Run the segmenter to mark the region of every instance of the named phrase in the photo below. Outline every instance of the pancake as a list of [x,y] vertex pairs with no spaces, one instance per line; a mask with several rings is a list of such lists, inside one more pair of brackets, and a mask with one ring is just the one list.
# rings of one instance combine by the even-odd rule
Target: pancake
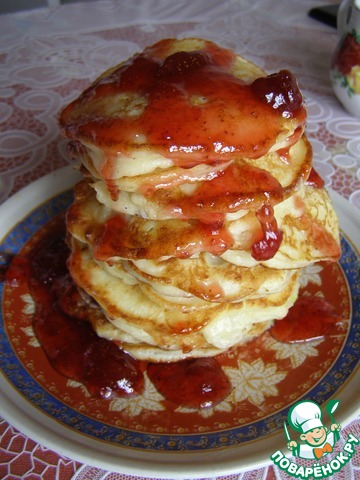
[[[240,56],[209,41],[189,38],[184,40],[165,39],[147,48],[127,61],[107,71],[101,76],[60,114],[60,125],[68,137],[74,140],[74,146],[80,157],[89,157],[100,177],[106,180],[149,174],[158,169],[167,169],[173,166],[188,168],[201,164],[225,163],[237,155],[243,158],[259,158],[269,152],[291,147],[303,133],[306,117],[306,111],[295,80],[290,72],[281,72],[274,78],[270,78],[259,68]],[[274,98],[269,97],[270,89]]]
[[[271,258],[260,263],[270,268],[302,268],[312,263],[322,261],[337,261],[341,255],[338,219],[327,191],[323,188],[318,188],[306,184],[303,189],[292,197],[274,208],[276,217],[279,221],[279,227],[283,234],[281,245],[275,255]],[[225,260],[236,265],[252,267],[258,263],[249,252],[229,249],[220,256]],[[294,214],[297,210],[298,214]]]
[[[237,302],[252,298],[263,297],[271,293],[277,293],[283,289],[293,273],[288,270],[275,270],[258,265],[252,268],[240,267],[230,264],[219,257],[213,256],[203,252],[197,258],[185,259],[169,259],[162,262],[144,260],[124,262],[124,268],[140,281],[148,284],[162,297],[171,300],[183,297],[187,294],[202,299],[206,302]],[[117,270],[117,264],[113,264],[110,269]]]
[[[175,362],[191,358],[213,357],[226,352],[229,348],[219,348],[205,344],[198,348],[193,347],[187,350],[183,348],[179,349],[169,349],[167,350],[145,343],[138,342],[106,319],[97,317],[92,324],[94,329],[99,336],[113,341],[118,344],[120,348],[131,354],[136,359],[153,362]],[[253,324],[249,323],[244,325],[237,325],[237,331],[241,331],[241,343],[245,344],[250,341],[259,336],[272,326],[273,321],[261,322]],[[113,340],[118,337],[120,340]]]
[[[298,189],[307,179],[311,169],[312,151],[308,141],[304,135],[289,151],[286,158],[276,153],[270,153],[254,162],[247,159],[237,159],[223,169],[213,169],[212,178],[192,179],[192,182],[178,180],[186,178],[186,169],[176,175],[164,185],[164,178],[168,170],[161,174],[149,176],[148,181],[142,175],[132,182],[111,181],[111,189],[108,183],[103,180],[96,181],[93,185],[99,202],[116,211],[151,219],[190,218],[200,218],[204,221],[215,214],[224,214],[231,218],[242,210],[258,208],[264,201],[265,194],[267,202],[274,205],[286,199]],[[134,191],[137,182],[139,187]],[[160,182],[153,186],[155,181]]]
[[306,108],[294,76],[287,69],[269,75],[239,55],[205,40],[190,38],[181,40],[167,39],[158,42],[104,73],[60,113],[60,127],[70,140],[73,154],[80,158],[84,179],[76,185],[73,205],[67,211],[68,242],[71,250],[68,265],[72,277],[82,294],[90,299],[89,319],[98,335],[114,342],[137,358],[156,362],[175,361],[193,357],[213,356],[245,343],[267,330],[275,320],[282,319],[297,299],[301,269],[317,261],[336,261],[340,254],[337,218],[323,183],[312,167],[312,147],[305,134]]
[[[228,223],[216,225],[212,224],[205,224],[196,219],[184,220],[175,219],[165,220],[148,220],[138,216],[126,215],[115,212],[97,201],[94,190],[86,179],[76,185],[74,202],[67,214],[67,227],[69,232],[79,240],[87,243],[91,246],[95,258],[100,261],[112,261],[119,257],[130,259],[161,259],[165,257],[187,258],[203,251],[208,251],[213,254],[220,254],[236,241],[229,233]],[[260,225],[254,214],[243,210],[243,217],[231,222],[233,235],[237,236],[239,243],[241,235],[243,247],[249,247],[254,236],[261,235]]]
[[[102,177],[101,172],[97,170],[92,160],[85,152],[82,158],[84,165],[89,171],[92,177],[98,179],[103,179],[103,183],[107,185],[111,184],[111,192],[117,187],[119,191],[136,192],[143,194],[145,196],[151,196],[157,189],[166,189],[185,184],[190,184],[213,180],[218,175],[229,166],[231,162],[240,162],[245,165],[253,165],[253,160],[236,155],[234,160],[224,163],[204,164],[200,164],[190,168],[173,167],[165,168],[157,168],[154,172],[141,175],[129,176],[125,176],[110,179]],[[271,174],[282,186],[291,190],[299,181],[307,178],[311,167],[312,155],[311,146],[305,135],[303,135],[288,151],[284,150],[277,152],[269,152],[256,160],[256,166],[271,173]]]
[[[211,235],[217,228],[213,225],[205,225],[196,220],[149,220],[136,216],[118,214],[97,201],[95,194],[88,181],[84,180],[75,187],[75,200],[67,215],[67,229],[77,239],[89,245],[96,260],[113,264],[121,259],[129,259],[134,261],[145,260],[162,261],[160,268],[164,268],[164,260],[168,258],[183,259],[196,256],[204,252],[221,257],[218,263],[219,267],[222,260],[241,267],[252,267],[260,264],[273,269],[285,269],[302,268],[315,261],[335,261],[340,255],[338,220],[326,189],[305,185],[288,199],[274,207],[275,216],[277,223],[283,234],[281,245],[273,257],[262,261],[256,260],[251,254],[251,245],[261,234],[261,226],[253,211],[245,211],[241,218],[221,224],[215,237]],[[180,275],[180,269],[176,269],[176,275]],[[215,274],[209,273],[210,278]]]
[[[111,330],[111,339],[119,342],[147,344],[165,351],[179,350],[187,352],[212,347],[223,350],[242,343],[244,330],[247,333],[254,323],[270,322],[285,315],[297,296],[298,286],[298,275],[295,271],[281,292],[260,298],[233,303],[229,302],[223,303],[207,302],[207,308],[185,308],[181,303],[177,306],[158,297],[156,302],[145,295],[143,289],[136,285],[128,285],[120,279],[110,274],[93,260],[87,246],[73,239],[71,245],[71,253],[68,264],[69,270],[75,282],[101,306],[106,318],[117,330]],[[95,330],[100,334],[98,327],[94,325]]]

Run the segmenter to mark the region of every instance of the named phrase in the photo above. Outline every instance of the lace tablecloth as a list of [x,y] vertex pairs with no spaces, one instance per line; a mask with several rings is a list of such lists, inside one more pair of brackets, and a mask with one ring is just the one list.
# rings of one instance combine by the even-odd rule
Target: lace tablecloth
[[[311,0],[221,0],[103,0],[23,12],[0,16],[0,68],[1,84],[0,116],[1,122],[0,145],[0,203],[4,201],[27,184],[54,170],[71,163],[64,140],[60,139],[56,119],[61,108],[80,93],[87,84],[105,69],[119,62],[161,38],[170,37],[199,36],[233,49],[270,72],[286,68],[295,72],[308,106],[307,132],[313,146],[315,167],[324,179],[327,186],[338,192],[360,210],[360,121],[346,113],[335,98],[330,85],[328,71],[331,55],[337,42],[337,35],[335,30],[308,17],[307,11],[319,2]],[[0,460],[0,478],[57,479],[131,479],[128,475],[113,473],[66,458],[28,438],[3,420],[0,424],[1,441]],[[286,478],[286,474],[270,465],[259,469],[221,478]],[[338,475],[342,478],[360,478],[360,459],[357,453]],[[356,419],[344,428],[359,437],[360,422]]]

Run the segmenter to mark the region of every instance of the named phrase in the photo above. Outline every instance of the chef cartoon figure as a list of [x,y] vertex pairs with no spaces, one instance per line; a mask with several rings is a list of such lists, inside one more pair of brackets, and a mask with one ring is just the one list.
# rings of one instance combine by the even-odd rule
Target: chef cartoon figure
[[284,424],[285,432],[288,442],[287,446],[295,456],[306,459],[313,459],[318,460],[324,456],[332,452],[335,444],[340,437],[339,432],[341,428],[335,421],[332,415],[339,403],[338,401],[330,401],[326,408],[332,422],[330,429],[324,426],[322,422],[322,413],[320,408],[314,401],[302,401],[294,405],[290,410],[288,414],[288,423],[294,430],[300,433],[299,437],[302,442],[301,444],[291,439],[285,422]]

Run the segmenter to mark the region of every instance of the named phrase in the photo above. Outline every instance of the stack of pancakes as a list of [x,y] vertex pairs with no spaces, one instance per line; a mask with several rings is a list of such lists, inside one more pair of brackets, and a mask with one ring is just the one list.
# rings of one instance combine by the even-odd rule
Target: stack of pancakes
[[75,188],[75,199],[66,216],[71,252],[68,264],[71,275],[82,293],[97,306],[91,320],[98,335],[114,341],[136,358],[152,361],[175,361],[189,357],[212,356],[245,342],[269,328],[274,320],[283,318],[297,299],[301,269],[314,262],[325,260],[336,261],[340,255],[337,219],[327,193],[312,168],[312,149],[305,135],[306,110],[295,79],[288,70],[267,76],[262,70],[238,55],[205,40],[191,38],[182,40],[168,39],[159,42],[102,75],[61,113],[60,125],[72,144],[75,154],[81,158],[84,178]]

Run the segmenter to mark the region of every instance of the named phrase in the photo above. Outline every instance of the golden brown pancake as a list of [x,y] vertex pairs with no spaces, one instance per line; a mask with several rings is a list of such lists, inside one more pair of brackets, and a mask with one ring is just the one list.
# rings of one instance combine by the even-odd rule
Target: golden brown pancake
[[[337,261],[341,255],[338,219],[330,199],[329,195],[325,189],[306,184],[302,189],[286,201],[275,206],[275,216],[279,219],[278,224],[283,234],[281,245],[275,255],[271,258],[260,263],[270,268],[301,268],[315,262],[324,261]],[[258,263],[249,252],[230,249],[220,256],[226,260],[237,265],[250,267]]]
[[190,38],[162,40],[104,73],[61,113],[60,124],[81,162],[85,179],[75,187],[75,199],[66,216],[70,247],[69,270],[79,289],[94,300],[97,306],[91,313],[91,322],[98,335],[114,341],[137,358],[153,361],[175,361],[189,357],[212,356],[243,343],[265,331],[275,319],[283,319],[298,296],[300,268],[320,260],[336,261],[340,254],[337,218],[323,184],[312,168],[312,148],[305,135],[306,109],[294,75],[285,70],[269,75],[242,57],[209,41]]
[[[339,255],[339,235],[337,218],[326,190],[309,185],[303,187],[287,200],[275,206],[275,215],[279,227],[283,233],[283,238],[279,249],[271,259],[260,262],[251,256],[250,248],[257,236],[261,235],[261,226],[253,211],[247,211],[241,218],[223,223],[215,242],[208,232],[216,227],[204,225],[195,220],[149,220],[136,216],[126,216],[113,211],[98,202],[94,191],[85,179],[75,187],[75,200],[67,215],[67,223],[68,231],[79,240],[89,245],[96,260],[114,264],[120,259],[162,261],[160,268],[164,268],[164,260],[169,257],[181,259],[207,252],[212,255],[220,255],[221,259],[238,266],[249,267],[261,264],[271,268],[284,269],[301,268],[315,261],[336,260]],[[179,275],[182,267],[176,270],[175,277]],[[223,265],[219,259],[218,266]]]
[[286,159],[277,153],[271,152],[255,161],[248,159],[236,159],[229,165],[222,169],[213,169],[212,176],[208,173],[200,178],[190,176],[186,169],[175,168],[163,170],[159,173],[150,175],[141,175],[136,177],[112,180],[110,192],[107,181],[97,180],[93,185],[99,201],[113,210],[150,219],[197,218],[204,220],[217,214],[232,218],[242,215],[244,210],[259,208],[263,203],[266,194],[266,201],[273,205],[283,201],[300,188],[307,179],[311,170],[312,150],[308,141],[304,135],[289,151]]
[[[60,124],[67,136],[75,141],[81,157],[89,156],[100,177],[109,180],[122,177],[149,174],[155,170],[175,166],[188,168],[200,164],[224,163],[236,155],[243,158],[259,158],[268,152],[291,147],[301,135],[305,127],[306,111],[297,87],[290,73],[280,75],[277,79],[267,77],[261,69],[238,55],[209,41],[191,38],[181,40],[171,39],[163,40],[106,72],[101,76],[61,113]],[[270,90],[274,97],[269,97]]]
[[[254,323],[270,322],[285,315],[297,296],[298,286],[298,274],[296,270],[281,291],[264,297],[231,303],[207,302],[206,307],[199,308],[166,301],[158,296],[148,296],[140,284],[130,285],[110,274],[93,260],[87,246],[72,239],[72,252],[68,264],[70,272],[76,283],[100,305],[107,319],[118,331],[111,330],[111,339],[135,344],[142,343],[159,348],[159,356],[164,352],[177,350],[189,353],[192,349],[215,348],[223,350],[243,342]],[[100,332],[95,324],[95,329]]]

